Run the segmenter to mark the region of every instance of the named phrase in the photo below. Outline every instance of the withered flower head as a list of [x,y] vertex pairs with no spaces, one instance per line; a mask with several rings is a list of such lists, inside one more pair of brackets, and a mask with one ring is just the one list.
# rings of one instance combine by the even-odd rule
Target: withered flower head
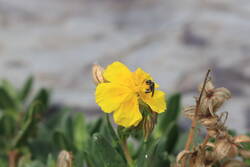
[[246,159],[250,159],[250,151],[249,150],[245,150],[241,149],[239,152],[239,153],[242,157]]
[[205,79],[205,84],[199,87],[200,96],[196,100],[196,105],[191,106],[184,109],[184,115],[192,120],[192,129],[198,123],[205,127],[207,131],[206,137],[204,138],[203,143],[189,151],[190,143],[192,144],[192,138],[195,130],[191,129],[189,134],[191,134],[188,139],[189,139],[186,145],[187,146],[184,151],[180,152],[177,157],[177,163],[182,162],[181,166],[185,165],[188,160],[189,166],[196,167],[211,167],[217,163],[221,164],[221,167],[246,167],[246,164],[244,162],[234,159],[241,157],[246,159],[250,157],[250,150],[244,150],[241,144],[244,143],[250,143],[250,137],[245,135],[236,136],[234,137],[228,133],[227,126],[226,128],[225,123],[228,117],[228,113],[224,112],[219,115],[216,113],[220,106],[227,100],[232,96],[228,89],[224,88],[215,88],[210,78],[208,81],[209,70]]
[[57,167],[72,167],[72,160],[73,158],[71,153],[64,150],[63,150],[59,153],[57,161]]
[[[223,103],[231,97],[231,94],[229,90],[225,88],[221,87],[222,88],[215,88],[211,80],[211,79],[206,82],[206,83],[202,98],[201,99],[201,103],[200,107],[201,111],[202,112],[206,114],[209,113],[213,116],[214,114],[220,106],[222,106]],[[200,85],[199,90],[200,92],[202,88],[202,87]]]
[[105,81],[105,80],[103,76],[103,72],[104,70],[100,65],[96,64],[95,63],[92,67],[92,76],[95,84],[98,85],[100,83],[106,82]]
[[233,143],[229,141],[226,139],[220,139],[222,140],[217,140],[215,144],[215,152],[217,156],[218,159],[223,159],[224,157],[228,157],[232,158],[236,156],[238,154],[238,150],[237,146]]
[[198,146],[196,149],[195,147],[193,151],[189,151],[185,150],[181,152],[177,155],[176,163],[180,165],[181,160],[185,158],[189,161],[189,163],[190,167],[210,167],[210,165],[212,162],[209,158],[211,159],[211,154],[208,155],[208,154],[201,149],[202,148]]
[[188,118],[192,120],[194,119],[195,115],[196,106],[187,106],[189,107],[185,107],[183,111],[184,115]]
[[235,141],[233,142],[238,144],[239,143],[250,143],[250,137],[245,135],[238,135],[240,136],[235,136],[233,140]]

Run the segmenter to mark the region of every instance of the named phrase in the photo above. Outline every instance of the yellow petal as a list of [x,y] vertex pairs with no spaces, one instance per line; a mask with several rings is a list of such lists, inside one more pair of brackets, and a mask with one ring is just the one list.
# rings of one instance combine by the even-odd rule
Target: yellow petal
[[147,80],[152,80],[152,78],[148,73],[144,72],[141,68],[137,68],[137,69],[134,73],[134,78],[136,82],[137,85],[141,85],[142,84]]
[[[140,85],[144,84],[146,80],[152,80],[153,82],[153,78],[149,75],[151,74],[149,74],[141,69],[142,68],[137,68],[137,70],[135,71],[133,76],[136,84],[139,85]],[[155,84],[155,88],[158,88],[159,86],[156,82]]]
[[139,110],[139,106],[137,97],[135,94],[130,96],[129,100],[128,100],[121,105],[119,109],[115,111],[113,115],[114,118],[114,122],[119,125],[127,128],[133,126],[137,126],[140,121],[142,120],[142,116]]
[[131,94],[131,90],[129,88],[115,84],[111,83],[100,83],[96,88],[96,102],[101,108],[104,112],[109,113],[119,108],[122,102]]
[[131,82],[133,82],[132,79],[132,73],[125,65],[120,62],[116,61],[107,67],[104,71],[103,75],[106,80],[113,83],[118,83],[122,85],[126,85],[128,86],[132,84]]
[[152,98],[151,94],[145,94],[142,96],[141,97],[144,102],[147,103],[154,112],[160,113],[165,111],[167,106],[166,103],[165,94],[164,92],[159,90],[155,90],[153,97]]

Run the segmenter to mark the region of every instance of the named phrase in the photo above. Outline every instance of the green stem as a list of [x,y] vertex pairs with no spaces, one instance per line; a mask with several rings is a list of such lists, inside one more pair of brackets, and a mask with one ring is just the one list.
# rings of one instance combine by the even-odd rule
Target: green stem
[[122,140],[121,138],[121,146],[123,150],[125,157],[128,163],[129,167],[133,167],[133,160],[129,152],[127,144],[127,138],[123,138]]

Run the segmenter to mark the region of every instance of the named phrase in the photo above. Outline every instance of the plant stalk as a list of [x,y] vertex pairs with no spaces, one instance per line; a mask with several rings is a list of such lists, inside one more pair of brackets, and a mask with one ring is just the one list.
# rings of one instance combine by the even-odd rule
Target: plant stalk
[[8,166],[11,167],[16,167],[16,163],[18,154],[18,152],[14,150],[12,152],[11,150],[8,154]]
[[129,152],[127,144],[127,138],[123,138],[122,140],[121,138],[121,146],[123,150],[125,157],[128,163],[129,167],[133,167],[133,160]]
[[[199,112],[200,104],[203,93],[205,89],[206,84],[208,79],[209,73],[212,71],[209,69],[206,74],[203,84],[202,89],[199,96],[198,100],[196,102],[196,106],[194,119],[192,121],[191,129],[189,131],[188,138],[185,146],[185,150],[189,151],[191,146],[193,142],[194,134],[195,136],[195,131],[197,123],[197,117]],[[184,156],[181,164],[182,167],[185,167],[186,159]]]

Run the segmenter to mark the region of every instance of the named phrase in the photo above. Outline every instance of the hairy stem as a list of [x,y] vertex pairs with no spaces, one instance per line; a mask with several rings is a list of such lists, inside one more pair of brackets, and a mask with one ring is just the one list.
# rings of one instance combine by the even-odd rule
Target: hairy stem
[[10,167],[16,167],[16,163],[18,154],[18,152],[14,150],[15,151],[10,151],[8,154],[8,162],[9,160],[8,165]]
[[[192,121],[191,129],[189,131],[188,138],[185,146],[185,150],[190,150],[190,148],[193,142],[194,134],[195,136],[195,131],[197,123],[197,118],[199,111],[201,99],[207,82],[209,74],[211,70],[209,69],[206,74],[203,84],[198,100],[196,102],[196,106],[194,119]],[[186,160],[185,156],[182,161],[181,167],[185,167]]]
[[121,146],[123,150],[125,157],[128,163],[129,167],[132,167],[133,165],[133,160],[129,152],[127,144],[127,138],[123,138],[122,140],[121,138]]

